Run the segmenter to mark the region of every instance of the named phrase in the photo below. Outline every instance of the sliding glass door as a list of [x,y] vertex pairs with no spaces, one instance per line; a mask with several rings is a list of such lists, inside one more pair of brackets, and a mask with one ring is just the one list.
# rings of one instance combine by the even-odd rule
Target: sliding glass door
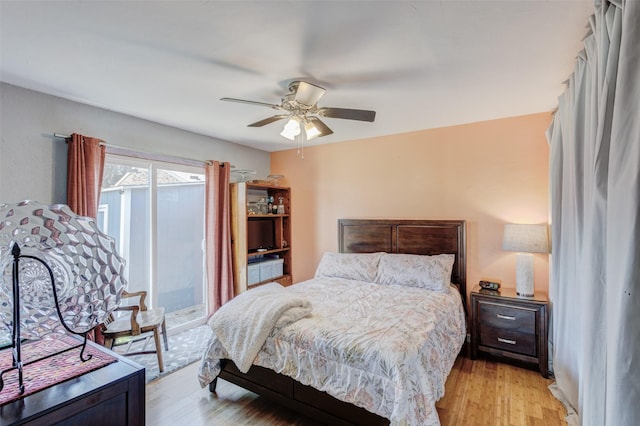
[[204,246],[204,191],[205,187],[204,170],[201,168],[113,155],[107,155],[99,208],[98,223],[102,230],[116,239],[119,252],[127,261],[126,272],[129,292],[147,290],[149,306],[163,306],[167,314],[167,326],[172,329],[184,328],[205,322],[206,312]]

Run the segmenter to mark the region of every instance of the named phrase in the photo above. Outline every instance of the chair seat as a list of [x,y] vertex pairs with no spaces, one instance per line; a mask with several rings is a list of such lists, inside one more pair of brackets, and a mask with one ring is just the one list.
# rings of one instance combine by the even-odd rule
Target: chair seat
[[[163,307],[156,308],[144,311],[140,311],[136,317],[136,320],[139,325],[141,332],[145,332],[161,325],[164,320],[164,315],[165,311]],[[122,333],[128,334],[131,330],[131,321],[129,316],[122,316],[107,325],[106,329],[102,334],[107,334],[116,335]]]
[[136,319],[141,329],[143,330],[149,327],[153,327],[161,324],[164,320],[165,311],[164,307],[159,307],[153,309],[139,312]]
[[[162,306],[152,309],[147,309],[145,302],[147,292],[143,290],[131,293],[124,291],[121,298],[129,298],[138,297],[139,301],[137,305],[128,305],[117,308],[116,311],[125,311],[130,313],[127,315],[122,315],[115,319],[113,315],[109,316],[112,320],[102,325],[102,333],[104,337],[104,344],[107,348],[112,349],[117,338],[128,336],[138,336],[143,333],[153,332],[155,347],[155,351],[149,351],[143,350],[136,352],[128,352],[124,355],[131,355],[151,353],[157,353],[159,371],[163,372],[164,368],[160,336],[161,331],[164,342],[165,350],[169,350],[166,327],[165,316],[165,310]],[[135,313],[135,320],[133,316]]]

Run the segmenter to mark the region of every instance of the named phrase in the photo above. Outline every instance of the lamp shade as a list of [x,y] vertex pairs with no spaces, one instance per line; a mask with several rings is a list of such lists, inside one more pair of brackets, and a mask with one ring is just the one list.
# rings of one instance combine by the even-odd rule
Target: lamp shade
[[305,129],[307,140],[309,140],[313,139],[317,137],[321,134],[320,130],[316,127],[314,123],[310,121],[305,121],[304,129]]
[[291,117],[287,122],[284,127],[280,135],[290,140],[294,140],[296,136],[300,134],[301,131],[299,119],[295,117]]
[[504,228],[503,243],[503,250],[508,251],[536,253],[549,253],[548,235],[547,224],[506,224]]

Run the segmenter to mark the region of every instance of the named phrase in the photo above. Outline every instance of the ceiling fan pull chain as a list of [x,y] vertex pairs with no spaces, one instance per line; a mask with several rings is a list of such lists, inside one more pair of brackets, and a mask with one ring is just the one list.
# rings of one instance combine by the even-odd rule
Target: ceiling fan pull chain
[[302,127],[300,132],[296,137],[296,138],[298,145],[297,155],[303,160],[304,158],[304,143],[305,143],[307,139],[306,130]]

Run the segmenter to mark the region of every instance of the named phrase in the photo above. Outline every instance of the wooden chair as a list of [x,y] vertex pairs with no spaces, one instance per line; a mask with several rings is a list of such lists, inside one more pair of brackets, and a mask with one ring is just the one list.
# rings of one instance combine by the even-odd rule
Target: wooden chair
[[148,309],[145,303],[147,291],[141,291],[130,293],[125,291],[122,296],[122,298],[140,297],[138,305],[119,306],[115,311],[130,311],[131,315],[123,315],[117,318],[110,316],[109,320],[103,324],[102,331],[105,341],[104,345],[109,349],[113,348],[115,340],[119,337],[140,335],[144,333],[153,332],[155,344],[155,351],[148,351],[144,350],[135,352],[128,352],[124,354],[128,356],[142,354],[156,353],[160,372],[164,371],[163,357],[159,334],[161,329],[164,342],[165,350],[169,351],[167,337],[164,311],[163,307]]

